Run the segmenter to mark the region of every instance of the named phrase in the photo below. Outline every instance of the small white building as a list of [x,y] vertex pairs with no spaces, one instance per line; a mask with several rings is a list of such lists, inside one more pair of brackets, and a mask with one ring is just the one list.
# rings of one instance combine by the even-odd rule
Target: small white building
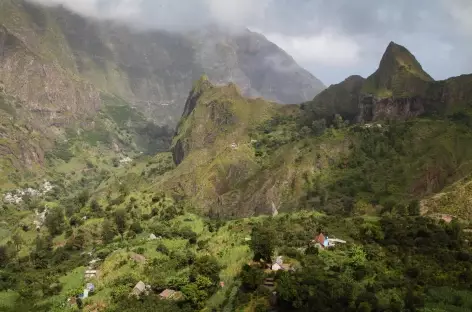
[[97,274],[97,270],[86,270],[84,276],[86,279],[95,278],[96,278]]

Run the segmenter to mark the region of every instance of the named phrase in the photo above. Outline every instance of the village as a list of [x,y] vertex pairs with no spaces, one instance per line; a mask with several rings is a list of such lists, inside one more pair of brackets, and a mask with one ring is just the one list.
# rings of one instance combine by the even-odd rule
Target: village
[[[299,267],[297,262],[290,258],[286,261],[282,255],[278,255],[273,258],[276,260],[270,263],[266,263],[261,259],[258,261],[253,261],[247,263],[250,267],[263,270],[266,276],[270,276],[265,278],[262,285],[271,291],[274,298],[275,298],[276,294],[275,290],[276,284],[274,276],[279,272],[283,271],[288,272],[295,272]],[[347,244],[347,241],[341,239],[335,238],[330,238],[321,232],[313,238],[309,243],[309,247],[313,247],[320,252],[327,252],[330,250],[335,248],[337,244]],[[246,238],[246,241],[250,240],[250,238]]]
[[[100,279],[100,265],[103,260],[99,258],[93,258],[93,251],[89,252],[83,252],[84,256],[92,257],[88,264],[83,276],[84,284],[83,291],[67,298],[67,304],[71,307],[76,306],[80,308],[84,305],[84,300],[92,296],[98,291],[97,286]],[[297,264],[291,259],[282,255],[276,255],[273,262],[267,263],[262,260],[249,262],[248,265],[262,270],[269,277],[265,278],[262,285],[272,291],[275,290],[276,283],[273,275],[280,271],[295,272],[298,268]],[[182,292],[174,289],[164,289],[157,292],[153,289],[152,285],[147,284],[140,279],[129,292],[128,296],[138,298],[155,294],[162,300],[173,300],[177,301],[185,299]],[[308,242],[308,245],[314,247],[320,252],[327,252],[331,249],[335,248],[337,244],[346,244],[346,241],[338,238],[330,238],[323,233],[319,233],[312,240]],[[147,259],[142,255],[132,252],[128,254],[129,260],[135,263],[142,264],[146,263]],[[150,234],[147,240],[152,241],[157,241],[162,239],[162,237]],[[221,280],[218,285],[221,289],[225,287],[225,283]],[[249,243],[251,239],[247,236],[244,240]]]
[[[88,266],[84,272],[83,278],[85,281],[85,285],[81,293],[77,293],[67,299],[67,305],[80,308],[84,305],[83,300],[87,299],[95,294],[97,290],[95,282],[99,281],[101,272],[100,271],[100,265],[103,260],[99,258],[94,258],[88,262]],[[129,292],[130,297],[140,298],[142,296],[150,296],[153,292],[151,285],[147,284],[140,280]],[[182,292],[171,289],[163,289],[158,295],[161,300],[180,300],[184,298]],[[131,261],[138,264],[145,264],[147,260],[145,256],[132,252],[128,254],[130,262]],[[152,241],[157,241],[163,238],[154,234],[150,234],[147,240]],[[93,251],[89,252],[83,252],[81,256],[86,256],[93,257]]]

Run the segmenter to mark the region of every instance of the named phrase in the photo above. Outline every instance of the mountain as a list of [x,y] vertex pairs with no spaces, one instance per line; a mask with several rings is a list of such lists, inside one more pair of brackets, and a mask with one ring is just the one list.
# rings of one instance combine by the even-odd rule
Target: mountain
[[[392,201],[406,205],[415,200],[426,199],[471,174],[469,162],[472,156],[472,150],[466,147],[471,134],[467,127],[472,124],[469,113],[471,95],[468,83],[470,76],[454,77],[444,81],[435,81],[425,72],[412,54],[404,47],[391,43],[387,48],[377,71],[367,79],[357,76],[351,76],[339,84],[330,86],[311,101],[301,105],[283,106],[260,100],[257,105],[244,97],[235,85],[215,86],[204,77],[196,84],[190,94],[182,117],[173,140],[172,151],[177,168],[160,178],[155,187],[190,200],[205,213],[232,216],[243,216],[272,212],[274,208],[280,210],[294,210],[304,207],[315,207],[338,213],[343,212],[351,214],[360,203],[376,203],[387,207]],[[455,211],[455,216],[468,217],[468,209],[463,206]],[[374,85],[379,90],[390,90],[382,95],[366,89]],[[429,205],[431,213],[442,210]],[[399,86],[404,86],[405,92],[400,92]]]
[[3,155],[19,160],[3,165],[5,172],[35,168],[50,164],[45,157],[46,153],[57,160],[57,149],[69,153],[106,147],[110,153],[142,153],[150,154],[168,149],[174,128],[182,114],[187,94],[194,81],[205,73],[214,84],[236,83],[244,95],[252,97],[264,97],[282,103],[297,103],[311,98],[324,88],[321,82],[299,66],[288,54],[259,34],[246,30],[235,32],[216,27],[179,33],[157,30],[139,31],[114,22],[84,18],[61,7],[43,7],[24,0],[6,0],[0,2],[0,81],[4,95],[13,103],[10,110],[17,110],[17,118],[27,118],[20,123],[29,124],[30,132],[39,133],[44,144],[35,144],[35,148],[23,147],[21,154],[15,149],[8,147],[10,143],[18,145],[18,137],[12,129],[5,130],[7,143],[2,144]]
[[393,42],[391,42],[388,46],[380,62],[379,67],[375,73],[368,77],[363,87],[362,92],[374,95],[380,97],[405,97],[411,95],[416,95],[425,91],[427,83],[434,80],[425,72],[420,64],[412,54],[404,47]]
[[[227,83],[232,81],[238,84],[246,96],[260,96],[283,103],[297,103],[311,98],[324,88],[321,82],[296,64],[294,60],[282,50],[259,34],[246,30],[234,33],[213,27],[209,30],[174,33],[163,31],[137,31],[115,23],[87,19],[61,8],[44,8],[25,1],[14,1],[8,0],[1,3],[2,15],[0,21],[6,41],[2,46],[9,51],[8,55],[3,54],[2,75],[6,88],[25,101],[46,107],[64,102],[85,101],[93,107],[98,107],[97,90],[105,91],[119,96],[148,113],[160,124],[175,125],[182,111],[186,96],[194,80],[206,73],[214,83]],[[65,85],[70,91],[74,88],[88,90],[93,99],[86,99],[79,93],[76,98],[69,99],[73,94],[52,94],[32,97],[32,93],[44,89],[53,92],[63,92]],[[34,55],[36,63],[29,64],[23,55]],[[22,62],[22,66],[10,66],[14,61]],[[41,82],[31,78],[33,74],[37,77],[44,77]],[[55,80],[55,87],[46,85]],[[88,89],[92,83],[95,91]],[[42,73],[40,66],[47,67]]]
[[336,113],[353,123],[360,122],[368,122],[387,119],[405,119],[422,115],[430,115],[445,116],[470,107],[471,88],[466,86],[472,81],[472,75],[465,75],[441,81],[435,81],[425,72],[420,64],[412,54],[404,47],[395,43],[391,42],[387,48],[376,71],[365,80],[358,76],[353,76],[338,84],[332,86],[323,91],[312,100],[303,104],[308,120],[315,118],[325,118],[330,122]]
[[[243,97],[238,87],[234,84],[222,87],[217,87],[210,83],[206,77],[202,77],[193,88],[187,101],[183,116],[174,138],[172,147],[173,157],[179,169],[170,173],[168,178],[163,180],[163,188],[175,190],[179,194],[190,194],[193,199],[197,201],[199,206],[211,207],[215,212],[227,204],[238,206],[240,204],[238,198],[243,192],[238,193],[235,189],[244,184],[250,177],[258,172],[260,166],[256,161],[252,148],[249,131],[269,118],[275,113],[277,104],[260,99],[247,99]],[[241,209],[230,209],[242,213]]]

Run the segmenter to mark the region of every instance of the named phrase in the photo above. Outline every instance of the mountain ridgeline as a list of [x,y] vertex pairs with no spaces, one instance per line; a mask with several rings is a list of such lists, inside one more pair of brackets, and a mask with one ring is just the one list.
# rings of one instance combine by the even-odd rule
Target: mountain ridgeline
[[435,81],[425,72],[420,64],[416,59],[406,48],[391,42],[381,60],[378,70],[366,79],[359,76],[352,76],[340,83],[329,87],[312,100],[303,104],[303,108],[308,116],[307,121],[321,116],[329,119],[338,114],[351,122],[367,122],[391,119],[403,119],[424,115],[446,116],[468,108],[471,103],[472,89],[468,86],[472,80],[472,75],[466,75],[455,77],[442,81]]
[[[108,148],[109,154],[138,153],[151,154],[169,149],[174,128],[183,111],[186,97],[193,82],[205,72],[214,84],[236,83],[245,96],[266,98],[281,103],[297,103],[311,99],[325,87],[319,80],[298,65],[288,54],[259,34],[246,30],[236,32],[216,27],[179,33],[162,30],[136,30],[115,22],[92,19],[75,14],[60,6],[42,6],[26,0],[1,0],[0,5],[0,93],[7,103],[5,132],[0,151],[7,161],[2,161],[4,176],[13,175],[9,180],[19,180],[26,170],[33,173],[48,164],[47,159],[62,159],[56,154],[76,154],[76,147],[80,151],[93,150],[100,146]],[[8,125],[12,113],[20,124],[28,124],[30,133],[40,133],[41,144],[17,143],[24,131]]]
[[259,34],[247,30],[232,32],[216,27],[206,30],[177,33],[160,30],[137,31],[113,22],[101,22],[74,14],[60,7],[42,7],[27,1],[6,0],[0,3],[1,55],[1,76],[6,89],[26,102],[43,107],[63,106],[66,101],[72,110],[74,103],[86,103],[79,106],[83,111],[99,107],[98,91],[105,91],[123,98],[130,103],[148,113],[161,124],[175,125],[182,111],[186,96],[194,81],[205,72],[215,84],[234,82],[240,86],[245,95],[253,97],[261,96],[282,103],[298,103],[313,97],[324,88],[321,82],[296,64],[294,60],[282,50]]
[[434,204],[434,195],[470,176],[472,169],[469,162],[472,152],[467,143],[472,138],[470,113],[472,94],[472,76],[466,75],[436,82],[426,73],[413,55],[406,48],[390,42],[376,72],[366,79],[359,76],[351,76],[339,84],[330,86],[311,101],[298,105],[284,106],[261,100],[257,103],[244,98],[235,86],[216,87],[204,77],[196,84],[189,97],[172,146],[174,160],[180,166],[157,182],[159,186],[181,196],[187,197],[205,212],[212,215],[245,216],[282,210],[313,208],[348,214],[394,208],[395,204],[408,206],[411,201],[423,200],[423,213],[448,212],[464,218],[470,217],[471,212],[463,202],[458,205],[452,201],[440,207]]

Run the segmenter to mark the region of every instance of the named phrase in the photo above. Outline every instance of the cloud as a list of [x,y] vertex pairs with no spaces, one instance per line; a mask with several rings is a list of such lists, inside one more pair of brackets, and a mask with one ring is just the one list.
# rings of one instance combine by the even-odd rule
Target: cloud
[[238,29],[245,28],[256,29],[285,50],[316,76],[328,83],[340,81],[351,74],[359,74],[368,75],[377,65],[388,42],[393,41],[406,45],[416,56],[426,70],[430,71],[433,77],[440,79],[472,70],[472,20],[472,0],[335,0],[149,0],[27,0],[48,5],[61,5],[80,14],[97,18],[119,20],[140,28],[179,31],[200,28],[207,25],[216,24]]
[[260,19],[264,18],[266,10],[272,2],[272,0],[260,0],[256,1],[252,0],[240,0],[236,1],[232,0],[205,0],[206,5],[212,19],[220,24],[226,24],[234,26],[247,26],[252,23],[255,19]]
[[28,1],[50,6],[57,6],[61,5],[68,9],[80,14],[96,18],[111,19],[129,22],[139,27],[154,28],[162,28],[168,30],[187,30],[193,27],[200,27],[204,25],[213,24],[236,27],[245,27],[253,20],[263,18],[267,7],[274,0],[259,0],[255,2],[251,0],[185,0],[181,1],[171,0],[28,0]]
[[129,21],[133,21],[133,19],[138,18],[142,13],[141,8],[142,0],[28,0],[31,2],[37,3],[48,6],[62,6],[70,10],[79,14],[94,18],[118,20]]
[[445,10],[449,11],[452,18],[456,21],[456,25],[458,28],[458,30],[463,32],[467,35],[472,35],[472,2],[468,0],[453,0],[455,1],[447,0],[442,0],[442,4]]
[[358,62],[360,57],[360,46],[351,38],[328,31],[323,31],[322,33],[311,36],[289,36],[278,33],[265,33],[267,38],[284,49],[288,53],[301,63],[320,63],[331,66],[338,67],[343,67],[352,65]]

